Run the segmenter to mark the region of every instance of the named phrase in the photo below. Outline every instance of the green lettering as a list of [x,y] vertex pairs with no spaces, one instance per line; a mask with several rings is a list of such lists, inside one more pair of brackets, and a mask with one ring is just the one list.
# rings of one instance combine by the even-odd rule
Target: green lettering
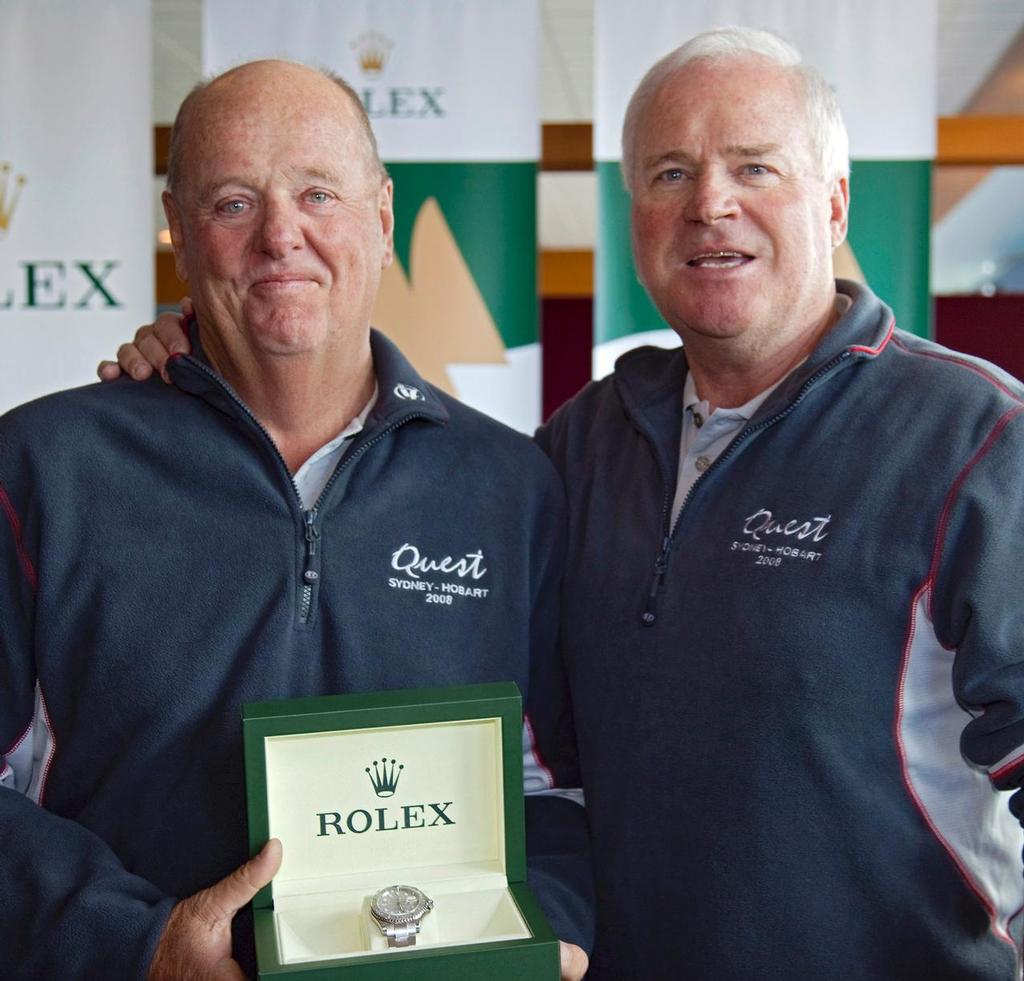
[[319,837],[328,835],[328,827],[333,827],[336,834],[345,834],[340,825],[341,815],[336,812],[318,812],[320,829],[317,835]]
[[[66,295],[63,288],[65,270],[64,263],[59,261],[42,260],[37,262],[23,262],[26,278],[25,301],[24,308],[51,309],[62,309],[66,304]],[[38,299],[37,293],[57,293],[57,298],[50,301]],[[50,275],[40,275],[38,270],[50,268]]]
[[[346,824],[349,830],[356,834],[362,834],[369,830],[373,823],[373,819],[369,812],[360,808],[351,812],[346,819]],[[354,820],[358,814],[366,821],[361,829],[354,826]]]
[[428,826],[432,827],[441,822],[447,825],[452,825],[456,822],[444,813],[453,802],[450,801],[443,804],[437,803],[432,803],[429,805],[436,814],[436,819]]
[[403,824],[403,828],[424,827],[425,825],[420,814],[414,815],[419,818],[418,823],[413,820],[413,812],[422,812],[425,806],[419,803],[414,805],[403,805],[403,813],[404,817]]
[[105,261],[102,272],[95,273],[88,262],[75,262],[76,267],[85,275],[91,286],[75,306],[78,309],[85,308],[88,304],[91,297],[94,293],[100,293],[105,300],[108,307],[120,307],[121,305],[104,285],[104,281],[111,271],[120,264],[114,260]]

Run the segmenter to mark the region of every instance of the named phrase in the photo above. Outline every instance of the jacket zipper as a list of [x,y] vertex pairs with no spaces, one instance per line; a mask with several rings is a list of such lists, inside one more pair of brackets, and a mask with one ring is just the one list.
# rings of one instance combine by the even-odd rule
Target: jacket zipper
[[714,470],[731,457],[739,444],[756,433],[774,424],[793,411],[819,379],[850,357],[851,353],[847,348],[808,378],[792,402],[775,415],[740,432],[736,437],[705,471],[693,483],[684,498],[674,523],[669,527],[671,502],[669,492],[669,479],[662,468],[662,475],[666,490],[663,499],[662,524],[667,530],[656,561],[645,608],[641,615],[641,623],[645,626],[653,626],[657,619],[657,597],[663,586],[675,534],[682,516],[697,486]]
[[429,418],[425,413],[412,413],[403,417],[357,448],[353,453],[344,455],[311,509],[306,509],[290,471],[279,449],[267,430],[244,402],[221,380],[219,376],[200,361],[189,357],[190,362],[213,380],[262,433],[287,476],[300,512],[303,516],[303,530],[305,545],[305,559],[301,578],[298,609],[298,620],[301,625],[308,625],[315,611],[320,581],[320,562],[319,545],[321,530],[318,520],[321,506],[329,490],[342,470],[371,446],[410,420],[418,418]]
[[343,470],[376,443],[409,421],[419,418],[430,418],[424,413],[409,413],[351,452],[344,455],[325,485],[313,507],[304,512],[305,560],[299,599],[299,624],[309,625],[316,610],[321,574],[319,547],[321,528],[318,522],[320,511],[327,494]]

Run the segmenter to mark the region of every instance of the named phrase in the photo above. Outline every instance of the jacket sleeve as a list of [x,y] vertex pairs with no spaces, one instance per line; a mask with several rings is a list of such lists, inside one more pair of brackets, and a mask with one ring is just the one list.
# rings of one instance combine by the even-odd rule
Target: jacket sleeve
[[[1024,820],[1024,723],[1024,604],[1020,601],[1021,545],[1024,540],[1024,406],[1009,410],[995,424],[950,491],[936,549],[932,614],[938,640],[954,653],[953,682],[957,702],[969,715],[960,740],[961,755],[997,789],[1016,791],[1009,804],[1016,818]],[[1020,874],[1019,862],[1015,861],[1017,878]]]
[[532,600],[530,677],[524,725],[524,785],[526,796],[527,853],[529,882],[558,937],[592,951],[594,938],[595,904],[589,833],[576,754],[570,693],[558,641],[558,613],[565,549],[564,498],[560,483],[552,479],[554,490],[545,514],[548,529],[545,542],[534,542],[534,562],[537,567]]
[[0,481],[0,894],[3,898],[0,976],[10,979],[144,978],[155,947],[175,900],[125,870],[110,847],[83,825],[60,817],[45,808],[46,779],[55,750],[64,734],[52,732],[35,669],[36,588],[40,569],[24,526],[24,510],[17,507],[8,485]]

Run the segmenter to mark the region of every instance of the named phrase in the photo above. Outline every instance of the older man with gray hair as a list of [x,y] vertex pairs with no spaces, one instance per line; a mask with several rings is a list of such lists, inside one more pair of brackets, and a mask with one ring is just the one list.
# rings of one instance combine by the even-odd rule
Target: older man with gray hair
[[834,94],[788,44],[761,30],[723,29],[694,38],[651,68],[628,105],[623,138],[623,174],[632,199],[633,247],[639,276],[661,313],[684,341],[680,351],[639,348],[619,358],[614,376],[586,387],[538,436],[568,485],[571,538],[562,619],[583,781],[593,834],[599,903],[598,941],[588,979],[759,979],[855,981],[1012,978],[1020,936],[1022,834],[999,791],[1016,788],[1024,775],[1024,611],[1013,589],[1024,532],[1024,406],[1020,384],[997,369],[895,329],[892,312],[863,285],[834,279],[833,252],[846,236],[849,191],[846,135]]

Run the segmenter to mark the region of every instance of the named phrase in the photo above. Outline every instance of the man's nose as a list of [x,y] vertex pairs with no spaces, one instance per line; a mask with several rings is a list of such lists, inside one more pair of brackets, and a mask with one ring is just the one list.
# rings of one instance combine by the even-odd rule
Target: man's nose
[[301,223],[301,216],[295,206],[289,202],[272,200],[265,203],[260,231],[260,244],[262,251],[275,258],[282,258],[288,253],[302,247],[303,239]]
[[685,216],[688,220],[705,224],[713,224],[721,219],[734,216],[739,209],[733,186],[727,175],[708,170],[698,174],[693,180],[689,197],[686,203]]

